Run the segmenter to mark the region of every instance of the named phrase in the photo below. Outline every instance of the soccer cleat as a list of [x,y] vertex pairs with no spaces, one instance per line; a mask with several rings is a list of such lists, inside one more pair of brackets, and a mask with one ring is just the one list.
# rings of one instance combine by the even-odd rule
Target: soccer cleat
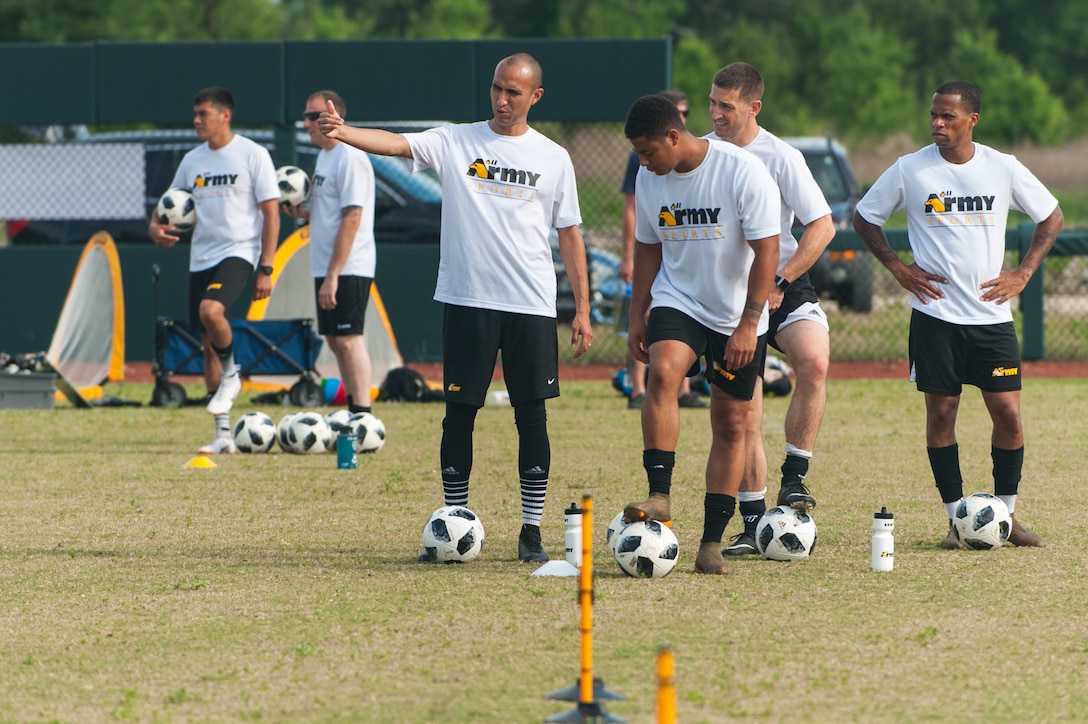
[[647,500],[628,504],[623,511],[624,518],[628,523],[642,521],[654,520],[671,527],[670,496],[662,493],[651,493]]
[[645,397],[646,394],[640,393],[631,395],[628,399],[627,404],[627,409],[642,409]]
[[702,542],[696,557],[694,567],[695,572],[700,574],[715,575],[729,574],[733,572],[732,567],[723,560],[720,540],[719,541]]
[[241,389],[240,367],[236,365],[231,374],[222,376],[218,388],[207,405],[207,412],[213,415],[226,414],[230,412],[234,401]]
[[542,547],[541,535],[539,526],[527,524],[523,524],[519,536],[518,548],[519,560],[523,562],[547,562],[549,557]]
[[728,556],[738,556],[754,554],[758,553],[755,537],[752,532],[744,531],[732,537],[730,545],[722,549],[722,554]]
[[949,529],[945,538],[941,541],[940,546],[942,549],[953,550],[962,550],[967,548],[961,541],[951,518],[949,521]]
[[1046,547],[1046,542],[1042,537],[1032,532],[1022,525],[1014,515],[1010,517],[1012,518],[1012,525],[1008,541],[1014,545],[1025,547]]
[[698,393],[690,392],[678,397],[678,404],[680,408],[705,408],[709,406]]
[[210,443],[199,448],[197,452],[202,455],[219,454],[234,454],[238,452],[236,445],[231,437],[227,436],[217,437]]
[[816,500],[801,480],[795,480],[790,482],[783,481],[778,495],[777,502],[778,506],[786,506],[800,511],[811,512],[816,506]]

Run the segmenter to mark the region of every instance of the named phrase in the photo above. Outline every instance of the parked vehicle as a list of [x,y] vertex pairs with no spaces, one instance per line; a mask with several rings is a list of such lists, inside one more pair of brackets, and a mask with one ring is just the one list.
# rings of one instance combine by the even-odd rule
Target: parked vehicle
[[[833,222],[837,231],[849,229],[856,205],[862,193],[848,160],[846,150],[839,142],[829,137],[787,137],[782,140],[800,150],[831,208]],[[809,271],[810,277],[819,295],[836,301],[838,305],[866,313],[872,309],[872,258],[868,251],[860,250],[825,251]]]

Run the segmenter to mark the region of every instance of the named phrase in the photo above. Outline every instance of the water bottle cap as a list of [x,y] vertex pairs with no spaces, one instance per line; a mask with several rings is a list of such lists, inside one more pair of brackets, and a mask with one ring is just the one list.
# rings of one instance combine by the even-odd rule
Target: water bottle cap
[[888,508],[882,506],[881,511],[874,513],[874,518],[879,519],[894,519],[894,514],[886,509]]

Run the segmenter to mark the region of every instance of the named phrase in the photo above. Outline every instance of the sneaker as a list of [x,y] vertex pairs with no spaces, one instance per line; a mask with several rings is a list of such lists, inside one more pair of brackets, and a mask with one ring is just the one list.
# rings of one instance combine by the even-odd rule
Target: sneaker
[[680,408],[704,408],[708,407],[708,403],[706,403],[698,393],[690,392],[678,397],[678,403]]
[[549,557],[542,547],[540,530],[539,526],[527,524],[523,524],[519,536],[518,548],[519,560],[523,562],[547,562]]
[[816,500],[801,480],[789,482],[783,481],[778,495],[777,502],[778,506],[786,506],[800,511],[811,512],[816,506]]
[[724,561],[720,541],[701,543],[695,560],[694,569],[697,574],[718,575],[729,574],[733,572],[732,567]]
[[754,554],[758,553],[755,537],[752,532],[744,531],[732,537],[730,545],[722,549],[722,554],[728,556],[738,556]]
[[671,527],[670,496],[659,493],[652,493],[647,500],[628,504],[623,510],[624,518],[628,523],[639,521],[655,520]]
[[646,394],[641,393],[637,394],[634,394],[629,397],[627,403],[627,409],[636,409],[641,410],[643,406],[645,395]]
[[231,374],[222,376],[219,386],[215,393],[207,405],[207,412],[213,415],[226,414],[230,412],[234,401],[241,389],[240,368],[236,364]]
[[1022,525],[1017,518],[1013,514],[1012,519],[1012,525],[1008,541],[1014,545],[1026,547],[1046,547],[1046,542],[1042,537],[1032,532]]
[[228,436],[222,437],[217,437],[212,442],[198,449],[198,454],[206,455],[217,454],[236,454],[238,450],[232,438]]
[[951,550],[962,550],[966,548],[959,538],[958,534],[951,519],[949,521],[949,529],[945,538],[941,541],[940,546],[942,549]]

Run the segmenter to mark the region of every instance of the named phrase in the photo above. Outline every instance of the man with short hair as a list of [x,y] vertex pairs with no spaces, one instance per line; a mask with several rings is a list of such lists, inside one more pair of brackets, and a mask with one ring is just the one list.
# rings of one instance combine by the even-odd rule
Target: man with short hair
[[707,465],[703,533],[694,566],[697,573],[720,574],[731,572],[721,552],[721,539],[736,507],[736,497],[744,471],[746,420],[765,360],[766,302],[778,263],[779,195],[772,179],[758,159],[732,145],[697,138],[687,131],[675,105],[661,96],[643,96],[630,108],[624,130],[643,166],[638,175],[636,244],[628,346],[636,357],[650,365],[646,402],[642,410],[643,458],[650,498],[625,506],[624,519],[671,521],[671,487],[680,427],[677,393],[682,379],[705,357],[707,378],[711,385],[710,420],[712,439]]
[[[1018,159],[973,141],[973,129],[980,119],[980,91],[972,84],[962,80],[943,83],[933,95],[929,111],[932,144],[900,158],[877,179],[858,205],[852,223],[861,240],[912,297],[909,343],[910,378],[926,398],[926,442],[930,466],[950,523],[941,548],[964,549],[951,519],[964,494],[955,427],[963,383],[978,387],[992,421],[991,454],[995,495],[1005,503],[1013,519],[1008,541],[1017,546],[1044,547],[1045,539],[1027,529],[1015,514],[1024,457],[1024,435],[1020,407],[1022,381],[1020,352],[1009,301],[1023,290],[1052,247],[1065,219],[1056,199]],[[1036,224],[1028,250],[1015,270],[1003,271],[1007,219],[1010,208],[1026,213]],[[913,261],[907,264],[890,248],[882,227],[895,211],[905,211]]]
[[[779,265],[768,301],[770,316],[767,343],[786,355],[796,375],[796,389],[790,401],[785,418],[785,458],[781,468],[781,482],[776,504],[809,511],[817,504],[804,481],[826,405],[826,380],[829,362],[829,326],[807,272],[835,235],[830,208],[801,153],[760,126],[757,117],[762,108],[763,78],[756,68],[746,63],[732,63],[715,74],[710,95],[710,113],[715,130],[705,138],[730,142],[758,156],[774,179],[780,192]],[[727,555],[757,554],[755,534],[757,524],[766,510],[767,459],[761,435],[763,413],[762,388],[755,395],[748,423],[745,475],[738,498],[744,528],[723,551]],[[795,217],[806,228],[798,241],[793,235],[792,229]]]
[[330,102],[342,117],[346,115],[346,106],[340,95],[328,89],[310,94],[304,110],[304,127],[315,144],[321,148],[316,160],[309,208],[301,205],[283,207],[288,215],[309,220],[311,274],[315,281],[318,330],[324,337],[335,357],[346,395],[348,412],[371,412],[371,364],[364,338],[365,317],[376,266],[376,252],[373,228],[374,222],[375,186],[373,168],[366,153],[321,133],[317,126],[317,119]]
[[[279,203],[280,193],[271,156],[264,147],[231,131],[235,99],[226,88],[212,87],[198,92],[194,98],[193,119],[197,137],[204,142],[184,155],[170,187],[188,190],[193,195],[197,219],[190,245],[189,315],[191,327],[202,336],[205,384],[212,395],[206,409],[215,419],[216,439],[197,450],[202,454],[233,453],[237,451],[230,433],[230,411],[241,386],[239,368],[234,362],[233,335],[227,313],[256,269],[258,273],[253,286],[253,300],[267,299],[271,292],[272,266],[280,230]],[[153,215],[149,225],[149,236],[160,247],[171,247],[179,241],[175,227],[162,225]]]
[[[410,159],[415,170],[435,169],[444,187],[441,254],[435,300],[444,303],[443,371],[446,408],[440,452],[445,505],[467,505],[475,419],[491,381],[499,351],[519,437],[519,472],[522,524],[519,534],[518,559],[529,563],[549,560],[541,542],[540,527],[551,464],[545,400],[559,395],[556,319],[556,279],[549,238],[550,229],[557,229],[560,249],[577,305],[570,340],[576,358],[592,344],[585,245],[579,229],[581,219],[573,166],[567,151],[529,126],[526,116],[544,94],[540,62],[525,52],[503,58],[495,68],[490,91],[492,118],[483,122],[449,125],[409,135],[347,126],[330,103],[317,122],[322,133],[368,152]],[[434,560],[426,550],[419,560]]]

